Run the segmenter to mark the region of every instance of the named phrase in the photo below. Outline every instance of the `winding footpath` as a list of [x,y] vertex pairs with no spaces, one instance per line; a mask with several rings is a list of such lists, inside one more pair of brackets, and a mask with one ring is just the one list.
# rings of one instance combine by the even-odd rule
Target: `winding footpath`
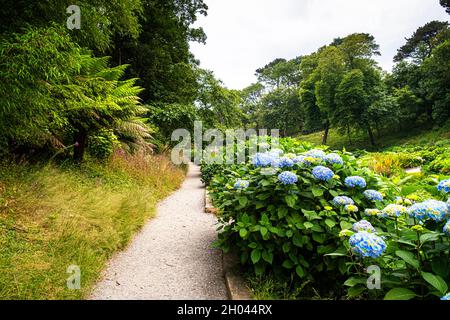
[[211,248],[211,244],[216,238],[216,216],[204,213],[204,189],[200,179],[199,167],[190,164],[188,174],[181,188],[158,205],[156,217],[148,222],[126,250],[115,255],[104,272],[103,278],[95,287],[90,298],[100,300],[119,300],[126,299],[141,300],[145,299],[152,300],[181,300],[188,299],[197,300],[212,299],[216,300],[227,299],[227,293],[223,275],[221,254],[219,250]]

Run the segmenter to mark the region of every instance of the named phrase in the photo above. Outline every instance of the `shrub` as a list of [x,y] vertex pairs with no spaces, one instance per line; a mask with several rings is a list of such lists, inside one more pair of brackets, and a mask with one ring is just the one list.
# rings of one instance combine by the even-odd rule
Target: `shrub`
[[[220,217],[221,227],[217,244],[225,251],[233,249],[239,253],[242,264],[253,268],[255,274],[273,273],[278,277],[287,279],[294,278],[298,281],[309,281],[310,295],[313,288],[332,291],[335,296],[343,296],[341,284],[345,281],[347,266],[345,257],[335,254],[339,253],[345,256],[346,248],[340,240],[341,229],[348,229],[361,218],[361,213],[342,206],[336,207],[331,201],[337,196],[347,196],[352,198],[357,206],[362,208],[370,207],[372,203],[363,196],[362,190],[347,188],[344,183],[345,178],[357,175],[362,176],[371,189],[382,189],[389,193],[389,188],[383,185],[380,179],[366,170],[357,169],[355,158],[349,154],[340,154],[345,164],[327,165],[325,158],[321,159],[321,153],[307,152],[304,158],[296,156],[297,161],[291,169],[279,168],[256,167],[252,164],[228,167],[212,180],[210,190],[213,201],[222,213]],[[250,183],[248,188],[235,190],[233,186],[237,180],[245,180]],[[267,175],[268,170],[274,170],[273,174]],[[298,181],[293,180],[290,176],[296,176]]]
[[435,161],[430,162],[426,169],[431,172],[446,174],[450,174],[450,159],[447,152],[447,154],[442,154],[436,157]]
[[[272,161],[252,161],[243,165],[226,167],[212,179],[209,189],[214,203],[220,210],[219,238],[216,245],[225,251],[234,250],[239,254],[242,264],[252,270],[257,276],[270,275],[296,283],[308,283],[302,292],[304,297],[320,296],[357,298],[404,297],[430,298],[444,295],[450,279],[448,272],[448,236],[442,232],[449,214],[447,207],[437,202],[427,202],[424,207],[433,206],[443,216],[441,220],[425,219],[418,221],[411,208],[414,201],[419,201],[419,197],[407,196],[417,190],[400,189],[386,179],[358,166],[354,156],[347,153],[338,153],[343,161],[326,162],[327,154],[314,150],[291,156],[295,165],[281,168],[274,154],[258,155],[259,159],[273,157]],[[365,271],[371,264],[381,267],[383,288],[377,291],[369,291],[366,286],[368,275]],[[443,196],[438,193],[435,180],[432,193],[438,198]],[[240,188],[234,188],[237,181],[245,181],[249,183],[239,183]],[[395,198],[396,192],[401,192],[402,198]]]
[[111,130],[103,130],[98,135],[92,136],[89,140],[89,146],[88,148],[89,154],[100,160],[105,160],[109,158],[113,153],[115,145],[119,143],[117,138]]

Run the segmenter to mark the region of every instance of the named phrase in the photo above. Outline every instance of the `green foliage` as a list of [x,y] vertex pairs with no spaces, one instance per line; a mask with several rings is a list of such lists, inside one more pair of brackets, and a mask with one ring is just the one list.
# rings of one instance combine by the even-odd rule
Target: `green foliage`
[[221,173],[225,166],[221,164],[210,164],[202,163],[201,166],[201,180],[205,185],[209,186],[212,180],[217,174]]
[[31,26],[41,28],[47,28],[53,23],[63,27],[66,25],[66,21],[70,15],[66,13],[67,7],[74,4],[79,5],[81,12],[81,30],[73,30],[71,33],[72,38],[80,45],[99,52],[104,52],[111,47],[113,38],[117,35],[126,36],[136,40],[140,30],[139,18],[142,14],[143,4],[141,0],[79,0],[75,2],[66,0],[31,1],[21,0],[17,1],[9,0],[4,0],[2,4],[0,33],[9,32],[18,32],[25,26]]
[[437,123],[442,124],[446,119],[450,118],[450,53],[450,30],[448,39],[433,50],[433,55],[423,63],[423,67],[424,73],[426,77],[423,83],[427,93],[427,98],[434,103],[432,107],[433,118],[435,119]]
[[[226,166],[217,171],[210,184],[209,189],[213,202],[219,210],[219,238],[216,244],[226,252],[233,250],[240,256],[242,265],[247,266],[251,273],[259,277],[275,277],[278,281],[291,284],[291,288],[300,289],[294,296],[304,298],[325,297],[355,299],[435,299],[447,293],[450,280],[448,269],[449,238],[442,233],[444,222],[427,221],[422,224],[405,214],[398,218],[366,217],[363,209],[374,208],[383,209],[388,204],[392,203],[397,195],[402,197],[401,203],[407,206],[431,198],[446,200],[445,196],[438,193],[436,186],[438,181],[443,180],[446,176],[425,178],[419,177],[385,179],[372,173],[360,165],[353,155],[344,152],[340,155],[344,161],[343,165],[328,165],[336,174],[330,182],[319,182],[310,172],[315,165],[322,164],[321,160],[307,158],[313,165],[295,164],[292,168],[276,169],[274,173],[268,174],[266,169],[249,164]],[[378,259],[358,258],[350,249],[347,237],[353,234],[352,225],[362,219],[369,220],[386,242],[388,250]],[[365,270],[372,265],[378,265],[382,271],[382,290],[368,290],[366,284],[369,276]],[[358,208],[359,212],[349,212],[334,205],[331,200],[338,195],[351,196]],[[301,153],[312,148],[307,144],[293,144],[292,140],[281,139],[281,146],[285,153]],[[343,184],[344,178],[354,175],[363,176],[367,182],[367,187],[363,189],[350,189]],[[294,173],[298,176],[298,182],[292,185],[282,185],[277,176],[284,169]],[[384,193],[384,201],[370,202],[362,194],[365,189],[374,189]],[[404,158],[398,156],[400,167],[415,163],[405,154]],[[234,183],[239,180],[249,181],[249,188],[235,189]],[[210,175],[211,167],[205,166],[201,168]]]
[[114,151],[114,147],[119,143],[117,138],[112,131],[103,130],[89,139],[89,146],[88,150],[90,155],[91,155],[95,158],[102,160],[106,160],[112,155]]
[[363,125],[365,119],[362,117],[366,114],[368,105],[367,101],[368,97],[364,89],[364,74],[358,69],[348,72],[343,78],[337,89],[336,98],[336,113],[334,122],[336,126],[347,130],[357,124]]
[[[449,242],[447,237],[442,232],[443,223],[437,223],[428,221],[423,225],[416,220],[405,215],[397,219],[385,219],[371,218],[370,221],[385,238],[388,246],[387,252],[375,262],[381,269],[381,276],[382,290],[369,290],[361,285],[357,297],[367,296],[373,299],[376,298],[390,300],[429,299],[437,299],[447,294],[450,281],[448,265]],[[375,263],[369,259],[364,259],[351,264],[354,273],[350,279],[366,276],[363,269]],[[355,284],[351,286],[352,288],[356,288]]]
[[436,37],[439,33],[448,28],[448,22],[432,21],[417,29],[411,38],[407,38],[406,44],[399,49],[397,54],[394,58],[394,62],[399,62],[410,58],[418,64],[421,64],[426,58],[430,57],[433,49],[436,45]]
[[148,122],[158,127],[158,134],[160,139],[164,141],[171,141],[172,131],[183,128],[193,132],[194,125],[197,115],[195,107],[192,105],[170,104],[165,105],[163,104],[156,104],[151,106],[147,106],[147,111],[146,115]]
[[[410,130],[416,127],[427,128],[434,124],[442,124],[450,117],[449,98],[448,42],[450,34],[447,22],[433,21],[419,28],[399,51],[392,74],[383,72],[372,58],[380,54],[378,45],[372,35],[363,33],[355,33],[338,39],[307,56],[303,56],[289,61],[279,58],[256,71],[259,82],[241,92],[244,99],[250,98],[250,102],[245,102],[243,108],[255,119],[251,123],[258,127],[277,128],[290,136],[293,131],[308,133],[324,130],[321,143],[326,145],[331,128],[336,127],[340,134],[346,134],[350,145],[353,144],[352,135],[364,132],[369,136],[362,147],[375,148],[377,143],[383,143],[380,138],[383,131],[391,134],[401,130]],[[293,100],[292,90],[298,91],[297,97]]]
[[196,101],[196,105],[198,109],[198,114],[204,123],[204,127],[211,128],[217,128],[221,129],[237,127],[241,125],[242,111],[239,107],[241,103],[241,98],[239,94],[236,90],[230,90],[224,87],[220,80],[216,79],[211,71],[198,69],[198,78],[199,86],[198,95]]
[[440,0],[440,4],[446,9],[446,12],[450,14],[450,1],[448,0]]
[[[333,208],[331,201],[336,195],[348,195],[353,197],[359,206],[368,208],[369,204],[359,192],[348,191],[342,184],[345,177],[356,174],[362,175],[366,177],[370,187],[375,188],[382,187],[389,193],[388,184],[384,185],[379,178],[356,166],[355,158],[349,154],[343,153],[342,157],[347,161],[345,166],[336,165],[332,167],[337,177],[331,182],[319,182],[312,177],[311,168],[295,167],[290,170],[299,176],[299,184],[282,186],[277,179],[278,174],[270,175],[262,174],[263,169],[250,165],[232,166],[222,170],[212,181],[209,189],[214,203],[221,212],[219,219],[221,223],[218,244],[224,251],[236,250],[240,256],[242,264],[251,267],[256,275],[271,273],[282,279],[294,279],[297,284],[301,281],[309,281],[306,293],[313,295],[313,288],[324,294],[332,292],[336,296],[342,295],[342,285],[346,273],[345,258],[346,248],[338,236],[342,228],[351,228],[351,224],[361,217]],[[301,148],[288,148],[289,144],[281,139],[281,145],[286,152],[301,152],[311,148],[306,144]],[[240,179],[250,181],[250,187],[241,191],[233,189],[233,184]]]
[[[114,130],[124,126],[124,122],[133,122],[143,111],[139,106],[138,94],[143,90],[135,85],[136,79],[120,80],[124,73],[127,65],[112,68],[108,66],[108,57],[94,58],[91,54],[72,43],[64,31],[53,27],[45,29],[30,29],[24,34],[15,34],[8,38],[2,38],[0,52],[3,62],[0,62],[0,72],[5,80],[0,87],[1,96],[0,123],[5,129],[2,133],[2,144],[7,147],[16,144],[30,143],[40,147],[52,140],[58,141],[59,146],[76,144],[73,156],[81,161],[90,136],[102,130]],[[137,140],[149,133],[141,124],[141,128],[146,134],[137,135]],[[40,50],[41,45],[45,48]]]
[[193,28],[192,24],[196,21],[198,15],[206,15],[207,5],[201,0],[141,0],[143,7],[143,11],[139,21],[141,31],[137,39],[131,39],[126,34],[122,34],[114,39],[114,49],[109,52],[115,64],[131,64],[127,76],[140,79],[137,84],[146,89],[141,95],[144,103],[149,105],[161,103],[168,104],[183,104],[188,105],[193,103],[197,96],[198,85],[197,81],[198,77],[196,69],[197,64],[189,50],[189,41],[204,43],[207,37],[201,28]]
[[267,94],[261,99],[262,125],[265,128],[279,128],[281,136],[287,136],[292,135],[302,130],[303,126],[303,118],[301,110],[300,102],[297,90],[290,88],[280,88],[274,90]]
[[260,114],[260,99],[262,98],[265,87],[260,82],[253,84],[239,92],[241,100],[241,107],[243,114],[243,124],[246,129],[251,128],[257,128],[261,125]]
[[302,58],[298,57],[288,61],[284,59],[276,59],[268,64],[264,67],[256,70],[256,74],[260,82],[267,86],[276,88],[285,87],[290,87],[298,85],[301,80],[301,77],[299,68]]

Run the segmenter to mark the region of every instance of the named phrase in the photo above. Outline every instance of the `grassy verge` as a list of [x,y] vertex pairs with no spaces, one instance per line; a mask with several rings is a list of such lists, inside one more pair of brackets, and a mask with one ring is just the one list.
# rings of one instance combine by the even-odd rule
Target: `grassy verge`
[[[125,247],[135,232],[142,227],[146,220],[154,215],[156,203],[178,187],[184,178],[183,170],[176,168],[164,157],[149,157],[115,155],[109,164],[86,163],[81,166],[31,165],[19,165],[3,164],[0,169],[0,299],[78,299],[85,298],[108,260],[114,252]],[[71,290],[67,288],[66,281],[69,276],[66,269],[71,265],[78,265],[81,270],[81,290]]]

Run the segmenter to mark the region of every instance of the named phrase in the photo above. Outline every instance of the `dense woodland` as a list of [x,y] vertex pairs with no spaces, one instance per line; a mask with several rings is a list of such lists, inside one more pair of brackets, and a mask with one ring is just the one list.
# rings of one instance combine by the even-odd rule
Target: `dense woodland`
[[1,12],[0,41],[0,75],[2,79],[0,87],[0,124],[2,131],[0,138],[3,153],[49,155],[56,152],[82,161],[87,149],[95,157],[107,157],[118,144],[130,151],[154,149],[161,146],[158,142],[167,142],[173,128],[189,127],[197,117],[203,119],[211,126],[229,126],[238,124],[239,120],[234,112],[228,111],[229,106],[237,106],[238,94],[224,88],[211,72],[199,68],[199,63],[189,51],[189,41],[205,42],[206,36],[202,29],[191,28],[198,15],[206,15],[207,6],[200,0],[174,0],[78,1],[82,14],[81,30],[70,30],[66,29],[67,9],[71,1],[54,0],[45,2],[35,1],[6,1]]
[[[207,14],[207,7],[202,0],[173,0],[77,1],[83,14],[81,30],[68,30],[65,23],[68,16],[66,9],[70,1],[14,1],[6,0],[1,11],[0,42],[0,78],[0,124],[2,131],[0,141],[2,154],[51,156],[55,153],[81,161],[87,150],[93,157],[106,158],[118,144],[128,151],[164,149],[170,142],[171,131],[178,128],[192,129],[194,120],[203,120],[205,128],[278,128],[285,136],[324,130],[323,143],[327,144],[328,130],[334,128],[348,135],[350,141],[353,132],[364,132],[373,146],[383,132],[418,127],[428,128],[444,123],[450,116],[450,34],[448,22],[431,21],[408,36],[395,57],[396,64],[391,74],[382,70],[374,59],[380,52],[376,39],[371,34],[355,33],[335,40],[308,55],[289,60],[279,58],[256,70],[257,82],[240,91],[227,89],[211,71],[204,70],[189,50],[189,41],[206,42],[204,30],[192,27],[198,16]],[[441,0],[441,5],[449,12],[449,1]]]

